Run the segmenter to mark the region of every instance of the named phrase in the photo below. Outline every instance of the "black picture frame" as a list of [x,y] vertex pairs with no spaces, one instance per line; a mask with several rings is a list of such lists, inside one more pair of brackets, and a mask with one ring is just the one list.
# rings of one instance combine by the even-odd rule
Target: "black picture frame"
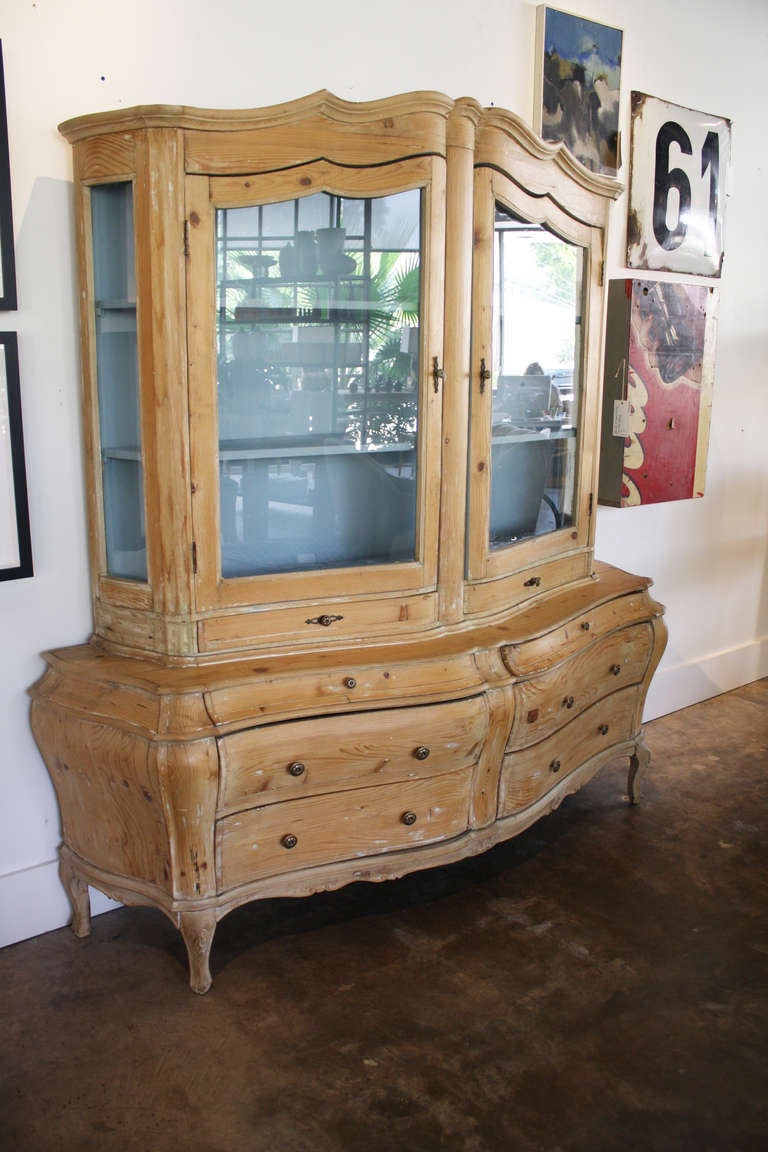
[[2,43],[0,40],[0,310],[15,310],[17,306],[16,277],[11,192],[10,164],[2,50]]
[[0,581],[32,577],[33,567],[23,436],[17,334],[13,332],[0,332],[0,501],[4,502],[0,510]]

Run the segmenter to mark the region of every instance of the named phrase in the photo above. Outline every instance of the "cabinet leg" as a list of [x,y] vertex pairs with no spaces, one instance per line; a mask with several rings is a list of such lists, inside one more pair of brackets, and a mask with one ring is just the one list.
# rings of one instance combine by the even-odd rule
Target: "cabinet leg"
[[650,762],[650,753],[641,734],[636,742],[635,749],[630,758],[630,764],[628,778],[628,790],[629,800],[632,805],[639,803],[640,797],[640,782]]
[[179,927],[187,949],[190,975],[190,987],[195,993],[202,994],[207,992],[212,982],[209,965],[210,952],[217,921],[214,910],[207,910],[179,913]]
[[66,855],[61,855],[59,863],[59,872],[60,878],[69,899],[72,911],[70,926],[75,936],[82,938],[89,936],[91,928],[90,917],[90,901],[87,883],[81,878]]

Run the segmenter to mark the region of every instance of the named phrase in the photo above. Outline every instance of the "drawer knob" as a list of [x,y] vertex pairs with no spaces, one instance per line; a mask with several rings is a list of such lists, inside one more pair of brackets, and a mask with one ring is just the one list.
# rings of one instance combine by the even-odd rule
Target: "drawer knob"
[[574,698],[571,694],[565,698],[563,702],[563,706],[567,709],[573,708],[574,704]]
[[560,769],[561,765],[561,761],[558,759],[554,759],[550,765],[550,769],[553,773],[557,773]]
[[329,627],[334,623],[343,619],[341,615],[323,614],[315,618],[306,619],[306,624],[316,624],[325,627]]
[[586,631],[590,631],[591,625],[589,621],[584,621],[581,625],[582,630]]
[[294,777],[298,777],[304,774],[305,770],[305,764],[301,762],[292,762],[288,767],[288,773]]
[[619,676],[621,672],[621,664],[613,664],[610,669],[611,673],[615,676]]
[[357,685],[357,680],[353,677],[347,677],[344,682],[346,688],[350,689],[354,689]]
[[297,836],[293,834],[287,834],[282,837],[281,842],[282,846],[287,849],[291,849],[295,848],[298,842]]
[[417,818],[416,814],[412,811],[408,811],[403,813],[401,817],[401,821],[404,825],[408,826],[412,826],[416,822]]
[[601,723],[598,728],[598,732],[602,735],[606,735],[609,730],[609,725],[605,723]]
[[428,758],[430,754],[430,749],[425,746],[419,746],[414,750],[414,755],[417,760],[424,760]]
[[535,576],[530,578],[524,582],[524,587],[537,587],[541,585],[542,579],[540,576]]

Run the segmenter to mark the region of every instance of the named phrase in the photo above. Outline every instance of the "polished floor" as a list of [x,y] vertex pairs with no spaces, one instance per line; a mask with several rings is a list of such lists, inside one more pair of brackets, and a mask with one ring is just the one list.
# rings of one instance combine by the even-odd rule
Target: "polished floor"
[[527,833],[477,859],[380,886],[359,885],[310,899],[271,901],[239,910],[221,923],[213,946],[213,990],[202,999],[188,992],[184,948],[169,922],[155,910],[123,909],[95,918],[91,939],[78,940],[65,928],[0,951],[0,1148],[12,1152],[530,1152],[758,1152],[768,1147],[768,679],[652,722],[645,731],[653,756],[640,807],[627,807],[625,766],[617,762]]

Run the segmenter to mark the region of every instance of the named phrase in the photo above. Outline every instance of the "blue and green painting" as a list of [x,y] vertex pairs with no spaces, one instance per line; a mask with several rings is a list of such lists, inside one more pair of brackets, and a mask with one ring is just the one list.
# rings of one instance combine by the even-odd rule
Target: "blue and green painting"
[[564,143],[578,160],[592,171],[615,175],[619,166],[619,119],[620,73],[623,36],[621,30],[544,6],[542,115],[540,132],[544,139]]

